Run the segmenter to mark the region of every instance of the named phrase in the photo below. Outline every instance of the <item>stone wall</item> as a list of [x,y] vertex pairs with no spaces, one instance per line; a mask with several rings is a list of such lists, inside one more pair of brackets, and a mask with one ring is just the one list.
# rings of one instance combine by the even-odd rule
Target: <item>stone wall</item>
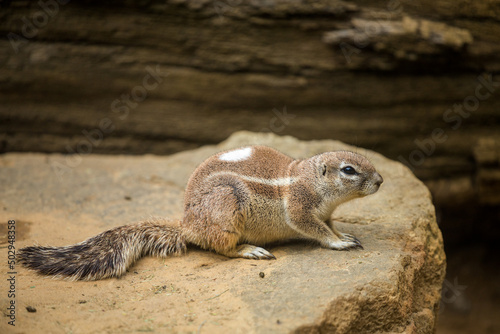
[[[498,148],[499,139],[500,1],[311,1],[250,1],[232,0],[210,1],[110,1],[103,5],[97,1],[75,2],[44,0],[39,2],[21,1],[0,1],[0,65],[0,152],[27,151],[72,153],[167,154],[223,140],[236,130],[271,131],[281,135],[289,134],[304,140],[332,138],[378,151],[391,158],[405,162],[429,186],[440,209],[449,218],[445,223],[453,225],[465,217],[456,209],[467,207],[472,218],[480,208],[499,204],[497,175],[499,168],[498,160],[486,166],[479,153],[486,142]],[[493,237],[488,220],[482,219],[484,228],[473,227],[487,238]]]

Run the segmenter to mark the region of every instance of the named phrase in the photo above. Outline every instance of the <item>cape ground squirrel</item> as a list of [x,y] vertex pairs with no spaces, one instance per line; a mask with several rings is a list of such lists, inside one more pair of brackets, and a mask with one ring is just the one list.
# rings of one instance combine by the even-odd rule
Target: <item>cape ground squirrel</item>
[[358,154],[346,151],[328,152],[302,160],[295,160],[271,148],[263,146],[250,146],[219,153],[209,158],[196,169],[189,179],[185,194],[184,217],[180,222],[147,221],[111,229],[75,245],[60,247],[31,246],[21,249],[18,259],[27,267],[44,274],[72,279],[91,280],[121,276],[134,261],[145,255],[165,256],[185,252],[187,244],[194,244],[229,257],[240,257],[254,259],[275,259],[272,254],[259,246],[273,242],[296,238],[315,240],[326,248],[341,250],[362,247],[360,241],[354,236],[342,233],[335,229],[331,216],[337,206],[347,201],[375,193],[384,180],[366,158]]

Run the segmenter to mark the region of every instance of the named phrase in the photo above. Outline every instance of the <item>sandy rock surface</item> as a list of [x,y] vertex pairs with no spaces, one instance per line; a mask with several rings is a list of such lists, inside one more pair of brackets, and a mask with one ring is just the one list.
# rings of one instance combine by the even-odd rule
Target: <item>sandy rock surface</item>
[[[0,247],[2,275],[0,282],[0,306],[4,315],[9,315],[8,280],[7,220],[16,219],[16,248],[34,244],[62,246],[79,242],[106,229],[155,216],[177,218],[182,216],[183,190],[190,174],[200,162],[217,151],[249,144],[266,144],[297,158],[307,157],[321,152],[342,149],[355,150],[367,156],[386,180],[377,194],[342,205],[334,214],[339,230],[356,235],[362,242],[365,249],[345,252],[328,250],[308,242],[296,242],[266,247],[278,258],[274,261],[231,259],[209,252],[191,248],[185,256],[162,259],[149,257],[138,261],[123,278],[89,282],[73,282],[44,278],[19,266],[15,267],[15,283],[16,327],[8,325],[9,317],[1,317],[0,332],[91,333],[167,332],[180,333],[313,333],[317,332],[352,333],[432,333],[435,327],[445,264],[443,244],[428,190],[407,168],[376,153],[329,140],[309,142],[267,134],[239,132],[217,146],[210,146],[169,156],[112,156],[90,155],[79,158],[53,154],[6,154],[0,157]],[[28,312],[27,307],[35,308],[37,312]]]

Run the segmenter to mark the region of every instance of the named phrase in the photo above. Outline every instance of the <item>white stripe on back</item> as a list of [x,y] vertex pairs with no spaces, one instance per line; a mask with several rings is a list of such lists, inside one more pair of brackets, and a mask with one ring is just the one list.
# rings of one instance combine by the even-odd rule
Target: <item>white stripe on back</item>
[[286,186],[296,181],[296,178],[290,177],[272,179],[268,179],[256,177],[242,175],[235,172],[225,171],[220,171],[210,175],[209,177],[214,177],[222,175],[232,175],[240,178],[246,181],[258,183],[273,186]]

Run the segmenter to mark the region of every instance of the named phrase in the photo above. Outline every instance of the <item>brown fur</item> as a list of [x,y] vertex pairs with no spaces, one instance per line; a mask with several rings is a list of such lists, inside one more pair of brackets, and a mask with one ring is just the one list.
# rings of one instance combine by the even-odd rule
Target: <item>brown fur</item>
[[[377,191],[383,180],[369,161],[361,155],[345,151],[323,153],[304,160],[295,160],[273,149],[263,146],[253,146],[219,153],[206,160],[193,173],[186,188],[183,221],[176,223],[164,221],[146,222],[112,229],[73,246],[59,247],[46,247],[36,246],[23,248],[19,255],[20,261],[28,267],[44,274],[73,279],[91,280],[122,275],[131,264],[144,255],[166,256],[185,252],[187,242],[227,256],[260,259],[273,259],[274,255],[259,247],[272,242],[296,238],[303,238],[317,241],[324,247],[332,249],[362,248],[359,240],[350,235],[341,233],[336,230],[331,219],[332,212],[339,205],[351,199],[369,195]],[[349,166],[355,173],[348,171]]]

